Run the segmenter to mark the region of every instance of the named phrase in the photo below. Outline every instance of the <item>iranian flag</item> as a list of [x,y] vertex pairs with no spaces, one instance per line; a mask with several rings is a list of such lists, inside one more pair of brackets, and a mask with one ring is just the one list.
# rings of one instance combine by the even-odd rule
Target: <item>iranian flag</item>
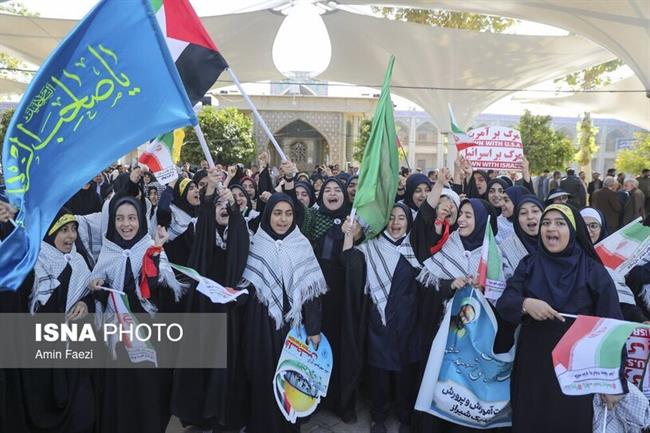
[[183,129],[179,129],[162,135],[151,141],[147,144],[143,154],[138,159],[139,163],[146,165],[161,184],[166,184],[177,179],[178,175],[175,165],[177,161],[174,157],[177,153],[180,157],[180,149],[183,143],[184,135]]
[[650,227],[644,226],[641,221],[641,218],[638,219],[628,224],[603,240],[596,245],[595,249],[603,263],[606,267],[623,275],[627,274],[650,250]]
[[460,152],[470,147],[476,146],[476,144],[472,138],[470,137],[459,127],[452,110],[451,104],[449,102],[448,106],[451,123],[451,133],[458,152]]
[[609,394],[623,394],[623,387],[620,374],[622,359],[622,350],[636,329],[650,328],[650,326],[613,319],[585,316],[579,316],[564,335],[553,350],[552,356],[555,373],[563,393],[567,395],[584,395],[596,393]]
[[499,299],[503,292],[506,285],[502,267],[502,253],[496,242],[490,222],[490,215],[488,217],[482,248],[482,253],[478,269],[478,274],[479,284],[485,288],[485,297],[494,304]]
[[[112,291],[109,295],[109,301],[115,313],[117,321],[124,333],[120,333],[122,343],[132,363],[149,362],[158,367],[156,350],[149,341],[143,341],[145,338],[129,338],[129,335],[137,335],[139,322],[131,310],[127,295],[117,294]],[[115,346],[120,341],[115,334],[110,334],[108,343],[113,354],[115,354]]]
[[194,105],[203,98],[205,94],[216,81],[223,70],[229,66],[218,50],[193,9],[188,0],[151,0],[152,7],[156,14],[157,21],[165,37],[168,48],[183,82],[191,104]]

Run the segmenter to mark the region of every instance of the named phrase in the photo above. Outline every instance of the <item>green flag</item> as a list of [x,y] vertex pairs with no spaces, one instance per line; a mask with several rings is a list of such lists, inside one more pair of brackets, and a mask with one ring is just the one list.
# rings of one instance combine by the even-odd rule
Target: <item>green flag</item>
[[361,220],[368,225],[367,237],[371,238],[377,236],[385,227],[389,220],[391,210],[394,203],[398,184],[399,161],[397,146],[397,138],[394,120],[393,107],[390,95],[390,83],[395,57],[391,56],[382,87],[381,95],[373,117],[370,136],[364,151],[364,155],[359,174],[359,181],[354,205]]

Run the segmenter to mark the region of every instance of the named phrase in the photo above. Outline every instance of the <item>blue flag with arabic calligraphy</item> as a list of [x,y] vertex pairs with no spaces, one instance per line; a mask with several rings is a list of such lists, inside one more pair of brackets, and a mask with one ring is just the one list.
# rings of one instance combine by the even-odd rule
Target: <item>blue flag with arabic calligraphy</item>
[[42,65],[23,97],[10,123],[3,145],[3,165],[7,197],[19,210],[16,220],[17,226],[0,245],[0,290],[16,290],[37,260],[40,242],[60,207],[89,180],[107,166],[139,145],[160,134],[190,124],[196,124],[197,120],[148,0],[102,0],[79,23]]

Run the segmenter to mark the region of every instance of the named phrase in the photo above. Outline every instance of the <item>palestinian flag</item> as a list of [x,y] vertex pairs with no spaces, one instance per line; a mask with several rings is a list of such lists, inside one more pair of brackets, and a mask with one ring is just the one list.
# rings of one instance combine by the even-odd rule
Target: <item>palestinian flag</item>
[[450,104],[448,104],[449,113],[451,122],[451,133],[458,152],[460,152],[470,147],[477,146],[473,139],[466,134],[458,125],[454,115]]
[[218,78],[223,70],[229,66],[218,50],[193,9],[188,0],[150,0],[162,33],[165,35],[168,48],[183,82],[190,102],[194,105],[201,100]]
[[482,248],[482,253],[478,269],[478,274],[479,284],[485,288],[485,297],[494,303],[499,299],[505,288],[506,284],[502,268],[502,254],[496,242],[490,222],[490,217],[488,217]]
[[605,266],[624,275],[650,250],[650,227],[644,226],[639,218],[620,229],[600,242],[594,248]]
[[[175,166],[175,162],[174,158],[176,150],[182,146],[184,137],[184,133],[183,129],[179,129],[162,135],[151,141],[147,144],[144,152],[138,159],[139,163],[146,165],[161,184],[166,184],[178,178],[178,174]],[[178,152],[180,156],[180,149]]]

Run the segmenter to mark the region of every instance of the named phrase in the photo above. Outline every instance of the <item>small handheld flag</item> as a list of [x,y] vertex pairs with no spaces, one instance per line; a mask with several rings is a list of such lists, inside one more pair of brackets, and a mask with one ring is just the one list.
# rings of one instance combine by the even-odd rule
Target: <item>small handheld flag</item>
[[451,134],[455,144],[458,152],[460,152],[468,148],[476,145],[473,139],[466,134],[458,125],[456,120],[450,103],[448,103],[449,114],[451,123]]

